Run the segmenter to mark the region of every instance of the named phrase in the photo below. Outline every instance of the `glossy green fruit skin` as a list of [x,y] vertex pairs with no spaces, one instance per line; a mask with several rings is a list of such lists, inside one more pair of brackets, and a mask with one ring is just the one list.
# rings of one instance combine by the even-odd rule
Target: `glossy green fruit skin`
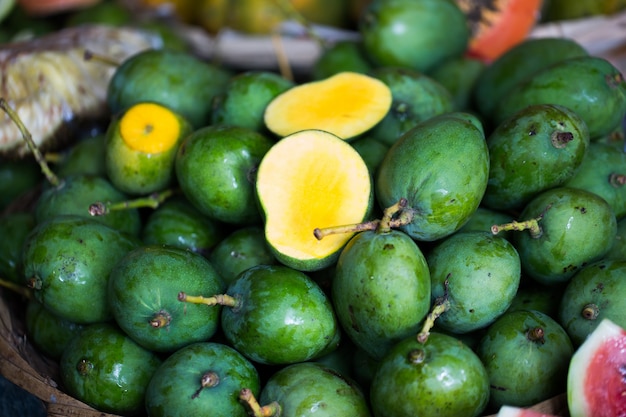
[[[146,409],[149,417],[183,417],[204,415],[238,417],[248,417],[247,410],[238,400],[239,392],[242,388],[249,388],[256,397],[260,390],[260,379],[254,365],[232,347],[214,342],[203,342],[193,344],[180,349],[169,356],[155,372],[147,388],[146,395]],[[201,383],[202,377],[210,371],[215,372],[220,380],[216,386],[202,388]]]
[[[458,231],[459,232],[481,231],[486,232],[491,232],[492,225],[498,225],[508,223],[515,219],[511,214],[497,210],[490,209],[483,206],[479,206],[470,218]],[[497,235],[510,239],[511,233],[509,232],[501,232]]]
[[373,67],[367,58],[363,49],[363,45],[360,41],[345,40],[339,41],[324,49],[311,68],[311,78],[314,80],[321,80],[327,78],[340,72],[355,72],[365,74],[369,73]]
[[558,310],[559,304],[554,300],[560,300],[564,290],[564,285],[545,285],[533,281],[529,282],[523,282],[524,285],[520,286],[507,312],[522,310],[533,310],[538,311],[547,315],[554,319],[558,319]]
[[24,280],[23,261],[23,245],[26,240],[28,235],[36,225],[34,215],[30,212],[15,212],[0,217],[0,236],[7,237],[0,240],[0,277],[14,283],[23,284]]
[[221,294],[225,288],[223,281],[207,259],[201,255],[184,249],[164,246],[143,246],[129,252],[117,263],[110,273],[107,297],[113,316],[118,324],[132,339],[145,348],[159,352],[172,352],[188,344],[208,340],[216,333],[219,323],[220,307],[198,304],[184,303],[178,300],[178,293],[183,292],[190,295],[211,294]]
[[53,313],[65,319],[83,324],[100,322],[113,319],[107,297],[109,274],[116,263],[127,253],[141,244],[138,239],[91,219],[74,216],[57,216],[36,226],[26,239],[24,247],[24,272],[27,282],[34,286],[33,293],[35,298]]
[[602,197],[610,204],[614,211],[617,218],[620,219],[626,215],[626,154],[623,149],[607,144],[599,143],[594,141],[590,145],[588,151],[577,172],[564,183],[565,186],[582,189],[592,192]]
[[280,369],[271,375],[262,389],[259,400],[264,405],[275,401],[281,406],[281,415],[288,416],[311,417],[369,417],[370,413],[367,401],[361,389],[355,382],[332,369],[319,363],[304,362],[290,365]]
[[249,226],[236,229],[217,244],[214,249],[208,257],[214,267],[227,285],[228,285],[242,272],[254,266],[261,265],[272,265],[278,263],[269,247],[265,238],[264,229],[260,226]]
[[105,168],[107,177],[117,189],[130,195],[145,195],[161,191],[175,183],[175,172],[174,168],[177,151],[182,141],[192,130],[190,123],[177,113],[173,112],[180,130],[178,137],[169,149],[159,152],[152,153],[134,149],[127,144],[122,135],[120,124],[123,112],[112,118],[105,135]]
[[240,304],[234,308],[224,307],[221,314],[221,327],[227,340],[241,353],[257,363],[276,365],[306,361],[327,353],[330,343],[336,344],[331,348],[336,348],[339,326],[329,298],[317,284],[304,273],[282,265],[259,265],[242,272],[227,288],[226,293],[236,298]]
[[[370,401],[374,417],[399,417],[409,416],[440,417],[479,416],[487,406],[489,395],[489,382],[487,372],[477,355],[466,345],[456,338],[440,333],[432,332],[425,344],[418,343],[414,335],[398,343],[381,362],[373,378],[370,389]],[[424,354],[423,362],[412,360],[421,350]]]
[[54,315],[37,300],[31,298],[26,305],[25,319],[26,333],[30,341],[37,349],[48,357],[58,361],[70,342],[86,325],[81,325]]
[[533,197],[541,191],[561,185],[574,175],[584,160],[589,144],[589,132],[583,119],[577,114],[565,107],[551,104],[538,104],[524,108],[500,124],[487,138],[490,155],[490,168],[488,185],[482,202],[485,206],[500,210],[520,209]]
[[177,179],[183,193],[192,204],[202,213],[213,219],[229,224],[248,225],[261,222],[261,216],[257,204],[254,181],[254,173],[262,158],[274,142],[262,134],[246,128],[214,125],[199,129],[187,136],[178,149],[175,166]]
[[593,56],[567,59],[536,73],[507,92],[498,103],[493,116],[494,123],[499,123],[529,105],[545,103],[558,104],[569,108],[582,117],[589,131],[589,135],[592,140],[610,132],[620,124],[626,111],[626,81],[618,69],[605,59]]
[[379,167],[375,180],[375,193],[380,207],[390,207],[402,198],[407,198],[407,208],[414,211],[414,218],[410,224],[401,228],[417,241],[433,241],[452,234],[465,224],[478,207],[487,187],[489,164],[489,154],[484,135],[475,117],[462,113],[447,113],[422,122],[402,136],[389,150]]
[[460,334],[471,332],[488,326],[504,313],[511,303],[518,289],[521,278],[521,263],[516,248],[506,239],[487,232],[457,233],[445,239],[428,253],[427,260],[431,273],[431,302],[435,303],[438,298],[446,295],[450,306],[437,320],[437,326],[447,331]]
[[265,107],[279,94],[294,86],[294,82],[277,73],[266,71],[248,71],[232,77],[226,86],[224,91],[213,98],[211,117],[211,123],[224,125],[241,127],[260,132],[266,133],[264,118]]
[[132,208],[110,212],[101,216],[91,216],[89,212],[90,205],[97,202],[117,202],[126,201],[129,197],[114,186],[106,177],[98,176],[77,174],[63,179],[60,185],[44,189],[35,205],[34,211],[37,224],[60,215],[75,215],[91,219],[113,228],[137,237],[142,226],[139,210]]
[[144,410],[144,404],[146,388],[161,361],[156,354],[138,345],[115,326],[107,323],[91,324],[70,341],[59,362],[61,378],[65,388],[69,394],[101,411],[129,416],[138,415]]
[[222,91],[231,74],[221,67],[202,61],[189,53],[164,49],[150,49],[136,54],[124,61],[115,71],[109,83],[107,93],[107,104],[112,114],[119,114],[134,104],[147,101],[152,101],[168,107],[180,114],[189,121],[195,130],[210,123],[211,101],[214,96]]
[[377,66],[403,66],[425,72],[449,57],[462,55],[469,43],[469,31],[464,14],[454,2],[433,0],[374,0],[367,6],[358,22],[358,29],[362,37],[366,56]]
[[562,37],[549,37],[547,38],[532,38],[518,44],[510,49],[485,68],[478,78],[474,87],[472,102],[482,116],[489,116],[497,107],[500,100],[517,84],[531,77],[537,72],[566,59],[588,56],[588,53],[583,46],[573,39]]
[[[503,405],[527,407],[548,399],[565,391],[568,365],[574,350],[568,335],[556,320],[545,314],[537,311],[527,310],[507,313],[490,326],[476,348],[476,352],[485,366],[490,379],[490,407],[496,411]],[[534,341],[528,332],[537,328],[543,329],[543,337]]]
[[525,220],[543,216],[539,223],[542,233],[540,237],[532,237],[529,231],[516,232],[513,236],[522,264],[523,273],[541,283],[550,285],[567,282],[580,268],[603,257],[610,248],[617,231],[617,221],[612,209],[604,199],[588,191],[565,187],[558,187],[539,194],[526,205],[519,218]]
[[104,158],[105,146],[105,134],[98,134],[98,135],[87,137],[82,139],[71,147],[55,170],[56,174],[61,177],[66,177],[74,175],[83,175],[106,176],[106,171]]
[[626,217],[623,217],[618,220],[617,225],[617,232],[614,240],[610,250],[605,254],[604,259],[614,259],[618,260],[622,259],[626,259]]
[[608,260],[603,260],[590,264],[578,271],[569,282],[563,293],[559,307],[558,320],[568,333],[575,346],[579,346],[605,317],[621,327],[626,327],[626,259]]
[[355,235],[344,248],[338,260],[332,280],[332,288],[331,292],[333,305],[343,331],[354,344],[376,359],[381,359],[393,345],[412,334],[419,333],[421,322],[429,311],[431,290],[429,269],[424,256],[417,244],[406,233],[396,230],[386,232],[366,231]]
[[426,74],[439,83],[448,90],[452,97],[454,111],[470,111],[473,107],[472,94],[478,78],[485,70],[487,66],[485,62],[479,59],[468,56],[456,56],[442,62]]
[[449,91],[438,82],[418,71],[403,67],[380,67],[372,70],[369,74],[385,83],[390,89],[392,93],[392,102],[390,110],[380,122],[369,131],[368,135],[390,146],[403,134],[419,123],[434,116],[453,111],[453,100]]
[[212,250],[224,237],[225,233],[224,226],[202,214],[185,198],[181,196],[166,201],[148,215],[144,223],[141,233],[141,240],[148,245],[166,245],[186,249],[208,257]]

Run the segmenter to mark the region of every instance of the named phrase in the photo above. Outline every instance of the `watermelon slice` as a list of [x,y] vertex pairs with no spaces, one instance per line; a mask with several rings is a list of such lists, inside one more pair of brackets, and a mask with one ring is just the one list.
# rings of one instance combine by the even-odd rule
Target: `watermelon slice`
[[558,417],[552,414],[547,414],[537,411],[530,409],[521,408],[510,406],[502,406],[499,411],[496,417]]
[[568,371],[567,394],[568,405],[571,417],[613,417],[626,416],[626,331],[605,317],[575,352],[570,362],[570,366]]

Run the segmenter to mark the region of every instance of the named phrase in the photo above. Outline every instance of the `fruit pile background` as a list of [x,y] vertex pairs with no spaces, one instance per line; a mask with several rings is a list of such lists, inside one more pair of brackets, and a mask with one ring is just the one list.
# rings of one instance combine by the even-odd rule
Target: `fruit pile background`
[[[380,335],[352,331],[359,326],[352,306],[343,305],[338,295],[353,291],[352,274],[378,271],[362,260],[369,256],[366,248],[359,256],[351,232],[334,248],[312,260],[290,249],[305,242],[288,228],[304,221],[285,218],[286,227],[269,230],[268,214],[285,209],[279,193],[255,184],[247,197],[195,192],[205,187],[198,172],[206,174],[215,185],[252,178],[277,181],[292,174],[313,189],[320,184],[294,172],[315,166],[304,159],[297,163],[269,162],[299,157],[298,146],[289,149],[289,140],[308,127],[299,126],[299,105],[311,101],[318,85],[272,113],[268,103],[278,107],[276,97],[312,82],[329,79],[339,72],[365,73],[389,88],[363,83],[372,99],[371,111],[359,114],[359,123],[348,123],[348,128],[335,135],[343,140],[335,144],[332,139],[312,134],[310,140],[334,150],[318,153],[319,160],[338,155],[345,160],[334,165],[354,166],[351,172],[363,171],[367,182],[345,175],[346,180],[368,191],[369,199],[336,198],[352,216],[334,217],[335,223],[326,226],[344,226],[346,223],[368,222],[368,233],[382,233],[378,226],[389,220],[387,210],[402,196],[409,199],[409,208],[421,202],[420,196],[408,196],[414,184],[430,176],[426,169],[413,167],[410,175],[396,167],[412,164],[407,157],[421,137],[432,135],[443,142],[446,137],[464,137],[463,147],[451,139],[447,148],[450,155],[441,155],[438,149],[423,160],[437,165],[457,166],[458,200],[469,199],[464,208],[448,208],[442,203],[432,203],[436,211],[449,217],[441,222],[459,223],[454,226],[435,224],[418,210],[411,212],[411,223],[402,223],[404,213],[402,206],[391,215],[397,247],[407,244],[418,281],[427,277],[429,291],[415,289],[425,298],[420,309],[405,309],[406,321],[412,321],[406,334],[424,332],[426,313],[441,301],[449,302],[448,285],[461,287],[456,270],[447,262],[469,247],[479,247],[497,241],[498,263],[489,264],[502,281],[480,290],[481,310],[470,319],[450,310],[435,319],[433,346],[441,342],[438,333],[457,336],[485,358],[490,346],[476,347],[494,321],[506,312],[531,304],[541,311],[524,318],[544,324],[543,333],[532,340],[559,340],[547,362],[562,363],[558,376],[545,376],[546,384],[535,402],[520,405],[561,417],[569,416],[565,365],[592,330],[591,326],[571,329],[553,319],[564,313],[557,311],[566,286],[579,270],[588,282],[601,273],[586,268],[590,264],[605,272],[607,283],[621,273],[624,237],[622,219],[626,213],[626,198],[621,189],[626,175],[614,176],[610,190],[600,196],[559,191],[568,181],[576,189],[591,187],[582,174],[592,175],[604,163],[608,167],[623,167],[626,160],[607,155],[585,166],[590,148],[600,143],[606,147],[623,147],[626,94],[620,72],[626,68],[624,37],[616,35],[626,20],[620,2],[589,2],[589,8],[565,6],[556,0],[537,2],[535,16],[527,28],[519,28],[500,55],[485,58],[489,46],[470,43],[480,37],[466,27],[447,22],[449,44],[439,38],[436,50],[411,45],[416,54],[401,49],[396,57],[363,18],[371,2],[377,4],[385,1],[125,0],[103,1],[81,7],[71,6],[67,10],[36,10],[45,3],[0,2],[0,50],[13,42],[56,34],[69,27],[104,23],[108,28],[139,27],[163,43],[156,51],[140,51],[150,63],[143,69],[123,60],[107,70],[111,81],[96,100],[101,100],[102,109],[95,116],[77,111],[64,121],[70,120],[72,136],[48,135],[33,119],[24,119],[26,129],[33,129],[53,175],[47,175],[30,158],[18,129],[5,117],[0,126],[0,218],[12,219],[10,224],[0,222],[1,239],[5,234],[29,245],[0,244],[0,279],[10,284],[0,290],[0,371],[42,400],[48,406],[48,415],[69,415],[70,411],[80,416],[113,415],[144,415],[145,410],[125,409],[123,402],[96,406],[96,412],[88,404],[90,394],[79,386],[70,389],[85,396],[84,402],[65,394],[71,376],[61,377],[58,365],[63,352],[45,351],[29,328],[26,311],[33,294],[41,290],[41,282],[29,281],[24,287],[24,264],[29,272],[43,272],[49,266],[41,253],[51,249],[37,241],[47,232],[40,227],[38,235],[30,233],[35,230],[35,218],[26,218],[35,212],[41,223],[44,217],[52,217],[61,202],[43,199],[61,180],[74,174],[96,174],[112,184],[98,209],[109,210],[112,203],[134,199],[129,209],[113,210],[100,218],[110,221],[106,230],[75,219],[69,233],[103,251],[88,238],[101,233],[110,246],[113,241],[118,251],[102,262],[118,268],[113,273],[120,282],[112,314],[95,296],[84,313],[69,304],[55,307],[59,316],[77,318],[78,327],[109,321],[115,313],[115,324],[130,332],[136,325],[126,310],[152,289],[142,288],[140,279],[130,284],[132,272],[144,261],[146,245],[175,246],[158,216],[181,222],[175,227],[188,228],[177,237],[179,246],[209,262],[209,267],[194,257],[172,266],[181,254],[160,252],[164,263],[144,266],[155,269],[179,268],[185,275],[203,274],[195,287],[187,282],[163,283],[162,288],[176,291],[176,285],[189,287],[188,294],[179,294],[178,305],[198,294],[207,298],[224,292],[246,270],[230,262],[233,252],[224,242],[235,245],[235,237],[249,240],[236,243],[253,245],[254,258],[249,265],[266,265],[274,273],[274,268],[284,267],[284,279],[296,288],[303,279],[320,290],[317,318],[322,322],[328,310],[339,330],[316,334],[312,339],[328,341],[323,346],[308,346],[316,352],[296,359],[273,359],[275,353],[245,351],[251,345],[263,345],[258,341],[248,341],[246,328],[233,336],[223,333],[225,310],[239,308],[235,300],[211,300],[221,310],[189,304],[177,314],[187,315],[197,330],[196,340],[213,339],[246,352],[260,373],[263,384],[273,372],[286,364],[316,361],[332,368],[345,369],[368,400],[386,404],[362,411],[364,415],[384,416],[381,407],[394,406],[380,398],[390,398],[382,389],[370,390],[377,364],[402,337],[376,340]],[[580,257],[566,253],[566,267],[542,268],[552,261],[520,236],[532,219],[547,226],[560,220],[551,216],[571,201],[590,207],[596,221],[579,235]],[[535,84],[528,83],[516,89],[512,83],[509,90],[490,79],[489,70],[513,73],[509,81],[528,74],[516,73],[511,62],[504,71],[496,65],[499,57],[523,42],[543,39],[560,51],[545,60],[579,59],[580,65],[555,71],[555,75],[538,76]],[[508,146],[513,142],[508,139],[532,125],[529,135],[551,138],[547,142],[556,148],[568,147],[567,159],[547,151],[554,175],[537,175],[538,169],[522,165],[546,163],[529,156],[534,149],[515,160]],[[592,74],[602,73],[607,83],[616,82],[618,94],[598,87],[602,105],[574,110],[565,107],[576,101],[574,81],[595,86]],[[219,166],[220,152],[226,155],[227,144],[235,136],[240,140],[241,160],[254,167],[243,176],[224,178],[226,168]],[[140,357],[156,367],[175,351],[171,341],[149,339],[133,333],[132,337],[149,347],[150,355]],[[466,405],[478,412],[465,410],[467,416],[497,413],[500,405],[494,375],[491,375],[491,402]],[[16,404],[0,401],[9,416],[13,407],[30,416],[46,415],[39,401]],[[153,134],[155,146],[138,140],[129,152],[124,137],[143,129],[145,135]],[[170,77],[169,83],[188,84],[182,96],[170,95],[162,82],[149,73]],[[567,134],[550,136],[548,129],[537,128],[544,119],[558,120],[559,128]],[[625,319],[619,302],[613,307],[602,306],[602,315],[620,321]],[[507,175],[507,163],[518,164],[528,180],[518,182]],[[208,136],[221,149],[208,159],[199,159]],[[83,295],[62,287],[56,296],[79,300]],[[458,16],[471,19],[470,14],[462,15],[473,2],[457,1]],[[337,90],[363,81],[354,77],[337,82]],[[472,240],[460,232],[485,232],[485,241]],[[298,208],[322,211],[312,198]],[[589,243],[593,234],[603,233],[604,239],[593,248]],[[137,298],[124,298],[124,287],[132,284]],[[613,298],[625,293],[624,284],[614,283]],[[242,278],[236,292],[251,291],[248,282]],[[142,109],[136,97],[148,97],[151,107]],[[173,317],[152,317],[154,327]],[[552,84],[555,79],[569,80],[568,87]],[[420,286],[409,281],[403,289],[408,292]],[[131,250],[136,258],[117,263]],[[489,166],[489,159],[503,161],[501,167]],[[291,108],[296,109],[286,122],[281,117]],[[286,358],[292,353],[285,344],[280,349]],[[321,101],[320,108],[333,106],[333,100]],[[493,330],[493,341],[507,332]],[[169,335],[172,338],[193,338],[189,334]],[[328,171],[337,177],[344,173],[338,168]],[[267,270],[249,272],[250,283],[254,273],[261,275]],[[1,140],[12,135],[15,145]],[[245,361],[237,362],[238,369],[246,369]],[[103,62],[112,56],[95,54]],[[7,395],[17,388],[7,383]],[[224,207],[224,201],[233,197],[232,205]],[[278,151],[279,138],[287,149]],[[151,411],[162,406],[153,400]],[[523,139],[514,143],[525,150]],[[59,256],[73,248],[58,249]],[[323,130],[331,131],[336,127],[331,123]],[[333,192],[349,194],[337,186]],[[544,200],[534,198],[546,190]],[[459,67],[444,65],[455,60]],[[114,284],[107,288],[112,299]],[[352,260],[343,248],[350,247]],[[497,233],[491,226],[505,228]],[[402,268],[390,262],[388,268]],[[53,306],[52,295],[45,301]],[[563,39],[571,40],[571,45],[564,45]],[[269,286],[268,293],[280,291]],[[141,153],[161,156],[142,157]],[[429,188],[425,179],[420,187]],[[250,387],[259,394],[261,387]],[[261,399],[267,403],[271,393]],[[482,146],[488,138],[490,147]],[[163,145],[161,138],[170,135]],[[420,210],[428,211],[426,203]]]

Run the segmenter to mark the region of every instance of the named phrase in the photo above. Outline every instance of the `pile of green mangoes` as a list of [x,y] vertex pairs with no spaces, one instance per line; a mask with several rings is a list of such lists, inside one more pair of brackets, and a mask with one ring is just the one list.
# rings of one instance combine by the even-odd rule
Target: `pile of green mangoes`
[[[59,386],[69,394],[103,412],[127,416],[322,416],[347,417],[478,416],[497,412],[503,405],[528,407],[566,392],[570,357],[604,317],[626,328],[626,153],[623,122],[626,111],[626,81],[616,67],[603,58],[589,55],[575,40],[563,38],[528,39],[489,64],[464,55],[468,34],[455,23],[459,12],[451,3],[432,0],[373,0],[361,22],[361,41],[337,43],[325,49],[309,73],[296,80],[268,70],[236,71],[178,49],[154,49],[135,54],[118,67],[107,88],[107,106],[112,118],[103,126],[80,132],[70,148],[20,160],[0,160],[0,279],[9,289],[2,295],[21,299],[28,338],[42,354],[59,362]],[[265,237],[264,220],[255,192],[255,172],[264,156],[280,139],[265,127],[264,110],[275,97],[301,83],[319,80],[343,71],[360,72],[385,82],[394,98],[388,114],[370,130],[350,141],[370,170],[376,200],[368,219],[381,227],[355,232],[330,268],[297,269],[280,263]],[[445,30],[445,43],[432,31],[429,43],[407,43],[395,29],[416,3],[433,8]],[[141,138],[132,144],[122,139],[132,133]],[[2,101],[2,110],[12,113],[7,101]],[[417,25],[405,36],[416,37]],[[21,126],[26,141],[29,126]]]

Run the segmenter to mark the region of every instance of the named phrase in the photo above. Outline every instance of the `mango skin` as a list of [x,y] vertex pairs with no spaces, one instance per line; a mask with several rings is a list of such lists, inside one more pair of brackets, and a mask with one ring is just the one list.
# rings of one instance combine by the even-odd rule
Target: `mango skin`
[[[476,351],[484,364],[490,379],[490,407],[497,411],[503,404],[521,407],[528,407],[559,394],[565,391],[567,369],[574,350],[568,335],[559,323],[549,316],[538,311],[524,310],[505,314],[492,324],[478,344]],[[528,337],[528,330],[539,327],[544,330],[543,341],[534,341]]]
[[358,28],[363,40],[363,46],[366,56],[376,66],[402,66],[415,69],[421,72],[426,72],[437,64],[450,57],[462,55],[467,48],[470,34],[465,15],[453,1],[425,0],[374,0],[367,6],[358,22]]
[[[370,388],[370,400],[374,417],[435,416],[444,417],[479,416],[487,406],[489,395],[489,384],[487,372],[477,355],[465,344],[454,337],[433,331],[425,344],[419,343],[414,335],[407,338],[396,344],[381,362],[373,378]],[[424,360],[420,363],[409,360],[410,352],[424,351]]]
[[[558,320],[567,332],[575,346],[580,346],[603,319],[607,318],[622,328],[626,327],[626,261],[623,259],[603,260],[590,264],[583,268],[574,275],[564,290],[558,310]],[[583,317],[583,311],[590,304],[597,308],[597,314],[591,318]]]
[[582,117],[587,126],[591,140],[610,133],[621,123],[626,112],[626,81],[618,69],[605,59],[593,56],[586,56],[564,60],[536,73],[525,81],[519,83],[513,88],[498,102],[492,118],[494,123],[500,123],[506,118],[529,105],[547,103],[562,105],[570,109]]
[[53,313],[65,319],[81,324],[87,324],[112,320],[112,315],[106,294],[110,271],[117,262],[131,250],[141,245],[139,239],[102,224],[93,219],[67,215],[55,217],[36,226],[26,239],[24,246],[24,274],[27,280],[34,278],[37,285],[33,291],[34,297]]
[[513,47],[485,68],[477,78],[472,94],[472,101],[478,111],[485,117],[489,116],[497,107],[500,100],[506,96],[507,92],[519,83],[530,77],[535,73],[566,59],[577,57],[588,56],[587,51],[577,42],[568,38],[533,38],[525,41]]
[[221,314],[221,327],[227,340],[246,357],[258,363],[277,365],[306,361],[327,353],[329,345],[338,343],[339,326],[329,298],[317,284],[304,273],[282,265],[259,265],[242,272],[228,287],[225,293],[238,299],[239,305],[234,308],[224,307]]
[[403,198],[408,199],[407,210],[412,210],[414,214],[413,222],[400,228],[417,241],[433,241],[452,234],[466,223],[478,207],[486,189],[489,173],[489,154],[485,138],[480,123],[473,115],[457,112],[453,112],[434,117],[419,124],[402,136],[389,150],[379,167],[375,180],[375,194],[381,208],[389,207]]
[[514,232],[514,244],[518,251],[525,276],[532,278],[541,283],[550,285],[567,282],[576,272],[589,263],[599,260],[610,250],[617,232],[617,221],[612,209],[604,199],[588,191],[566,187],[558,187],[540,193],[527,204],[519,217],[522,221],[543,216],[539,222],[542,234],[538,237],[533,237],[529,231]]
[[[370,414],[367,401],[360,387],[351,380],[334,370],[322,364],[310,362],[304,362],[296,364],[289,365],[272,374],[262,389],[259,400],[261,404],[268,404],[276,400],[281,405],[281,415],[287,416],[316,417],[369,417]],[[320,408],[314,405],[320,403]]]
[[575,174],[562,184],[569,187],[583,189],[597,194],[606,200],[613,209],[617,218],[620,219],[626,215],[626,184],[611,179],[613,175],[626,176],[626,153],[621,149],[611,145],[594,141],[590,143],[588,150],[578,169]]
[[421,329],[420,325],[429,310],[431,289],[429,268],[425,258],[417,244],[406,233],[396,230],[387,232],[365,231],[354,236],[343,249],[335,268],[335,273],[332,279],[332,298],[335,311],[345,333],[355,344],[376,359],[381,359],[393,345],[411,334],[415,334]]
[[482,204],[497,210],[519,209],[539,192],[562,184],[574,175],[585,158],[590,140],[586,124],[579,115],[563,106],[548,104],[539,104],[524,108],[500,124],[487,138],[490,155],[490,163],[489,180]]
[[479,231],[471,232],[457,233],[445,239],[426,255],[431,274],[431,283],[432,289],[431,302],[435,303],[438,297],[443,297],[447,293],[449,307],[437,320],[437,327],[446,331],[458,334],[464,334],[487,327],[503,314],[511,304],[520,284],[521,276],[521,263],[516,249],[509,241],[502,237],[493,235],[488,232]]

